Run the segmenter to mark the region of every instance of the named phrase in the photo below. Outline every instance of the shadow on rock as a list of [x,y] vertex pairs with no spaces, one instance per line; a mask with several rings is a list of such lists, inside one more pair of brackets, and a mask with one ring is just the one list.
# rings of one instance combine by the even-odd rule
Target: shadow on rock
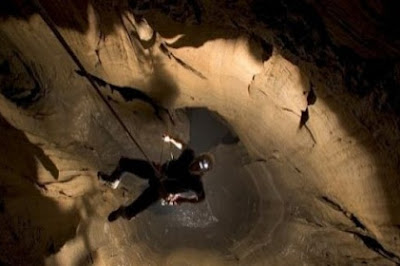
[[80,219],[76,211],[68,210],[68,199],[56,202],[50,198],[45,196],[46,188],[39,183],[37,174],[38,170],[37,164],[39,160],[55,177],[59,174],[57,168],[41,149],[31,143],[26,137],[23,132],[10,125],[4,118],[0,116],[0,143],[2,154],[0,158],[0,221],[1,225],[0,230],[0,261],[5,264],[16,265],[43,265],[45,257],[58,251],[65,243],[75,235],[75,229]]

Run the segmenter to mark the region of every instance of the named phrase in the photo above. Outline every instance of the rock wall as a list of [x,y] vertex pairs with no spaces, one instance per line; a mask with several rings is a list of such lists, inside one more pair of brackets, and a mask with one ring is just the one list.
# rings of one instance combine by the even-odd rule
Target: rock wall
[[[244,265],[332,264],[356,264],[391,265],[400,263],[398,148],[398,32],[393,27],[395,20],[390,3],[369,1],[246,1],[134,1],[16,1],[3,1],[1,6],[0,41],[0,81],[1,145],[4,151],[0,162],[1,218],[2,222],[0,260],[3,264],[94,265],[132,264],[197,265],[235,264]],[[190,128],[187,117],[180,107],[205,107],[219,114],[239,137],[240,143],[229,146],[222,144],[213,150],[217,157],[238,168],[237,186],[255,187],[254,195],[238,193],[234,188],[222,190],[229,179],[223,165],[212,178],[205,180],[207,190],[211,193],[207,202],[199,207],[182,206],[183,213],[174,209],[165,215],[156,208],[130,221],[107,222],[106,217],[111,210],[132,200],[142,189],[136,181],[115,192],[97,183],[95,172],[112,170],[120,156],[143,157],[94,89],[99,90],[152,160],[159,160],[162,147],[160,136],[165,130],[188,141]],[[239,219],[238,230],[226,230],[225,218],[234,216],[241,197],[255,202],[253,211]],[[178,219],[188,212],[190,221],[200,221],[203,214],[214,210],[218,221],[202,230]],[[157,243],[167,237],[177,241],[163,245]],[[170,110],[175,125],[165,113]]]

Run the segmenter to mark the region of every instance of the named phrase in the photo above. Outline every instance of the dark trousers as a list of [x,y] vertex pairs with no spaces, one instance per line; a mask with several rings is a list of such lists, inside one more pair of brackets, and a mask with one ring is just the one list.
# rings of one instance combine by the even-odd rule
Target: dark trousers
[[110,181],[114,181],[119,178],[124,172],[128,172],[134,174],[138,177],[149,181],[149,187],[143,191],[141,195],[134,201],[128,206],[122,207],[124,212],[124,216],[129,219],[135,216],[139,213],[146,209],[155,202],[160,199],[160,183],[159,179],[156,174],[154,169],[150,163],[144,160],[132,159],[122,157],[119,162],[117,167],[110,176]]

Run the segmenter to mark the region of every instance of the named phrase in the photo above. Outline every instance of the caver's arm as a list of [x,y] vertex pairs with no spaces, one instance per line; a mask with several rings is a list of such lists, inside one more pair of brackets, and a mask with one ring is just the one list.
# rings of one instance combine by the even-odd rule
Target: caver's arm
[[164,142],[173,144],[174,146],[180,150],[183,150],[187,145],[182,141],[178,139],[172,137],[166,134],[165,133],[162,137],[162,138]]
[[205,198],[205,194],[202,183],[200,181],[190,192],[186,192],[173,194],[169,194],[165,200],[169,205],[174,205],[186,202],[191,203],[197,203],[202,202]]

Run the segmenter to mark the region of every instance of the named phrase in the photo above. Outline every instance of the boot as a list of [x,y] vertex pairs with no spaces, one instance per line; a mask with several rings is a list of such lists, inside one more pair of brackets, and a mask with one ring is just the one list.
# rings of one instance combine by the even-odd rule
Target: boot
[[97,174],[99,180],[114,189],[116,189],[118,186],[120,182],[120,180],[119,178],[115,179],[108,175],[103,172],[98,172],[98,176]]
[[108,219],[109,222],[112,222],[119,218],[120,216],[124,216],[125,212],[124,207],[121,206],[121,207],[114,211],[109,214]]

